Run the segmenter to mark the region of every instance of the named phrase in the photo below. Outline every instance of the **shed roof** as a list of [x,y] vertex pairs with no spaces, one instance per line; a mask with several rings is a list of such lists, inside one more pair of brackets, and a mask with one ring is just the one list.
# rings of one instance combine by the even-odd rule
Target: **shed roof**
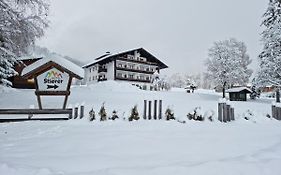
[[245,90],[247,93],[251,93],[252,92],[249,88],[245,87],[238,87],[236,88],[227,89],[226,91],[227,93],[240,92]]
[[62,68],[67,72],[70,74],[72,74],[75,78],[80,79],[82,79],[84,75],[84,71],[81,67],[66,59],[62,57],[56,55],[52,55],[47,58],[43,58],[24,68],[22,72],[22,76],[25,77],[30,77],[31,75],[36,73],[44,67],[48,65],[48,64],[54,64],[61,67]]

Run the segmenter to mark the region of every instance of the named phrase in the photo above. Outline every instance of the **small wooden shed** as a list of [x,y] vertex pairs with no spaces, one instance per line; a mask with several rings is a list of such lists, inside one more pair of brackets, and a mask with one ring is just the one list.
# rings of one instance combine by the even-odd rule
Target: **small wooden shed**
[[228,93],[229,93],[229,97],[230,101],[247,101],[247,94],[252,92],[249,88],[245,87],[239,87],[235,88],[232,88],[225,91]]

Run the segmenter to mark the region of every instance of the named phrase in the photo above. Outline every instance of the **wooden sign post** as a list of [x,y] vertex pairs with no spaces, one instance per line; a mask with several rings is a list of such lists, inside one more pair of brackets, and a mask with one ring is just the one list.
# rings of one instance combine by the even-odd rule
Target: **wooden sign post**
[[70,70],[60,65],[53,61],[49,61],[45,63],[40,65],[39,66],[32,69],[22,76],[28,79],[30,78],[34,78],[36,89],[35,93],[37,97],[38,105],[39,109],[43,109],[42,104],[41,96],[64,96],[64,102],[62,108],[62,109],[66,109],[67,101],[70,94],[70,89],[71,83],[73,78],[82,79],[82,76],[77,74]]

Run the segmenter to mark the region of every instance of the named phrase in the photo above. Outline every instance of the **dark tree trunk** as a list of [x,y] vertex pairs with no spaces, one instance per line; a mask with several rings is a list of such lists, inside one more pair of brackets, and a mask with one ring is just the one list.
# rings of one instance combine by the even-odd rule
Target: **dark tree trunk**
[[276,92],[276,102],[279,103],[280,103],[280,92],[279,87],[277,87]]
[[223,89],[223,98],[225,98],[225,92],[226,82],[224,82],[223,87],[222,91]]

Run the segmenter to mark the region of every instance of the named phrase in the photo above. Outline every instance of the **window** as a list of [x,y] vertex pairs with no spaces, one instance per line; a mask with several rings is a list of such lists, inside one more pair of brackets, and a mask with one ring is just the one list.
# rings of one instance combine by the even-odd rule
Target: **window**
[[90,74],[91,72],[91,67],[89,70]]
[[93,75],[92,80],[95,80],[95,76],[94,77]]

